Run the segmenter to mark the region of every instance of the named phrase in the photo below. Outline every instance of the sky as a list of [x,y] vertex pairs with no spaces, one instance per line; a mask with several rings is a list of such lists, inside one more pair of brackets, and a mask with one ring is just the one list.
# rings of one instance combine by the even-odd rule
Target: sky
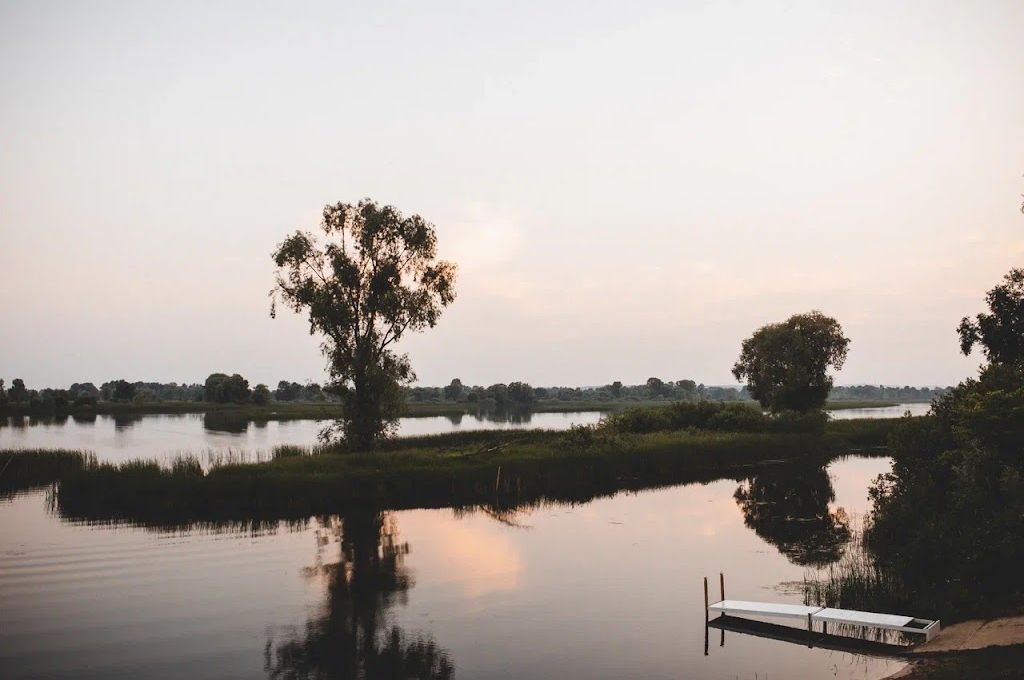
[[30,388],[115,379],[201,382],[210,372],[242,373],[251,382],[324,380],[324,361],[303,317],[269,313],[273,247],[296,229],[315,230],[323,204],[371,197],[436,224],[440,255],[459,264],[458,297],[435,328],[402,342],[423,385],[525,381],[538,385],[638,384],[651,376],[728,385],[742,339],[764,324],[816,308],[839,319],[852,343],[837,384],[950,385],[973,373],[983,357],[960,357],[955,328],[961,317],[983,311],[983,294],[1024,259],[1024,39],[1024,2],[999,2],[280,2],[0,2],[0,378],[23,377]]

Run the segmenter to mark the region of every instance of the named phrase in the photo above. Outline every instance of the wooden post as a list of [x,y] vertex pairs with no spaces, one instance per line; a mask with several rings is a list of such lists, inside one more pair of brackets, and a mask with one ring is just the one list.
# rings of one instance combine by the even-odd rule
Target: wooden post
[[808,634],[809,632],[808,639],[808,648],[811,648],[813,645],[812,632],[813,634],[812,615],[813,614],[809,613],[807,614]]
[[721,571],[720,574],[720,586],[721,600],[723,601],[725,600],[724,581],[724,575]]
[[704,577],[704,594],[705,610],[707,611],[709,605],[708,592],[708,584],[707,577]]

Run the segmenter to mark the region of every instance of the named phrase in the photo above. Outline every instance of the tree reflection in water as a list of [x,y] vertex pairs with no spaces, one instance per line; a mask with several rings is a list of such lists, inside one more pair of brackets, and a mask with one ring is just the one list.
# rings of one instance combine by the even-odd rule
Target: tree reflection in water
[[746,481],[737,488],[734,496],[744,516],[745,525],[754,530],[757,535],[774,546],[794,564],[804,566],[823,566],[839,560],[850,537],[849,519],[842,507],[833,512],[828,509],[835,496],[831,481],[824,467],[801,466],[792,468],[788,466],[762,473]]
[[454,676],[454,666],[447,653],[424,635],[410,636],[398,626],[388,624],[388,610],[397,603],[404,604],[414,581],[404,562],[410,546],[398,541],[397,524],[391,515],[373,512],[348,514],[340,520],[325,520],[326,533],[318,534],[318,546],[327,545],[333,536],[340,535],[341,561],[336,563],[315,565],[306,571],[309,578],[323,577],[327,579],[327,601],[322,615],[307,622],[304,633],[279,643],[267,642],[266,663],[268,674],[274,678],[396,678],[445,679]]

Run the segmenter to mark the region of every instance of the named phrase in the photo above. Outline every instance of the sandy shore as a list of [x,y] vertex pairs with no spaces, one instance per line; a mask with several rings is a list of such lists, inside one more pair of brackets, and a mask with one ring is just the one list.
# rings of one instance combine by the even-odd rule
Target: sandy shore
[[944,629],[931,641],[915,647],[909,657],[911,665],[891,676],[887,680],[922,678],[974,677],[973,672],[984,670],[985,676],[999,678],[1024,676],[1021,653],[1024,648],[1024,615],[1017,616],[970,620],[954,624]]

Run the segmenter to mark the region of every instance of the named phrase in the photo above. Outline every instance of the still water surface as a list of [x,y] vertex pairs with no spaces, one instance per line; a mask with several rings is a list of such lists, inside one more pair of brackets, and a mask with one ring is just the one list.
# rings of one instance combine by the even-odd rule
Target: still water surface
[[880,678],[900,670],[902,663],[727,633],[722,647],[716,630],[705,656],[702,578],[724,571],[730,597],[800,602],[792,584],[843,550],[840,508],[852,516],[866,511],[869,480],[891,466],[885,458],[846,458],[822,470],[779,470],[744,482],[724,480],[608,497],[577,505],[549,505],[517,512],[421,510],[317,518],[259,529],[187,528],[171,531],[66,522],[49,512],[46,491],[0,500],[0,676],[7,678],[168,678],[353,677],[355,667],[386,677],[396,666],[424,677],[491,678]]
[[[166,461],[190,452],[204,459],[228,456],[249,460],[266,457],[279,445],[314,445],[326,421],[307,420],[257,421],[205,414],[176,414],[172,415],[110,416],[99,415],[89,419],[71,418],[31,420],[27,418],[8,418],[0,431],[0,448],[57,448],[82,449],[94,452],[100,461],[119,462],[140,458]],[[595,424],[603,414],[596,411],[562,413],[541,413],[514,415],[464,415],[400,418],[398,432],[400,436],[428,435],[463,430],[535,428],[568,429],[572,424]]]

